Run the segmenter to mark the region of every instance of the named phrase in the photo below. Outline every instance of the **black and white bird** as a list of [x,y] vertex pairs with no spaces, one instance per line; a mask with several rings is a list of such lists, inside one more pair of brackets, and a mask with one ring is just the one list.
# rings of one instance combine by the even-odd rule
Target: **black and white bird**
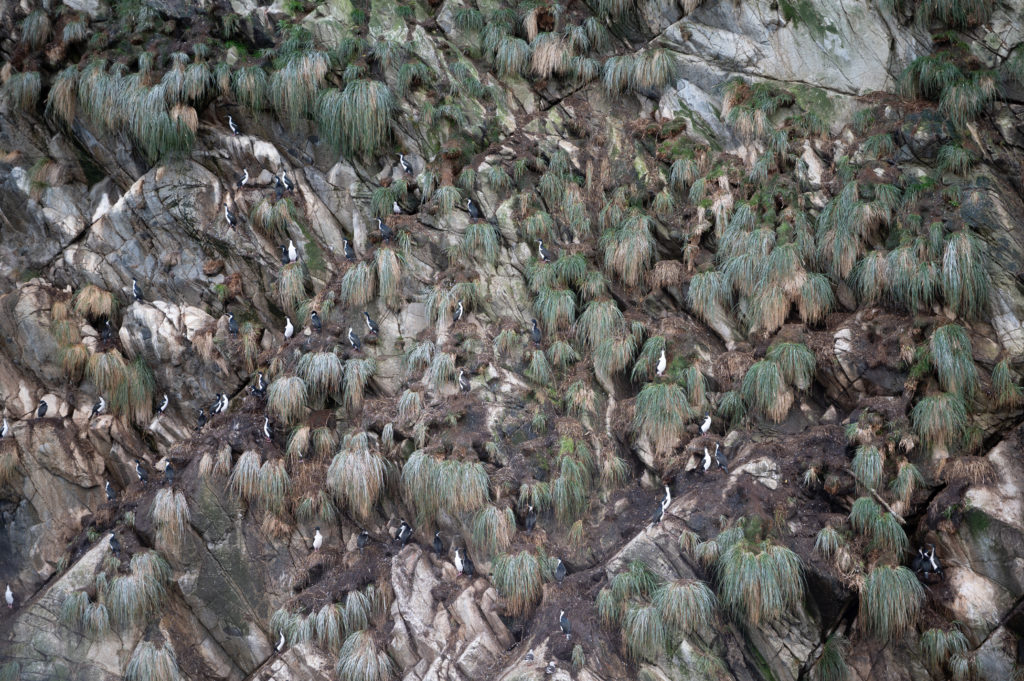
[[317,311],[313,310],[311,313],[311,325],[312,329],[318,333],[322,332],[322,322],[320,317]]
[[463,574],[464,574],[470,577],[474,576],[475,572],[475,567],[473,562],[467,553],[464,559],[463,564]]
[[5,592],[5,601],[8,608],[13,608],[14,600],[14,596],[9,583],[7,584]]
[[559,623],[561,630],[566,636],[567,641],[570,637],[571,631],[571,625],[567,616],[564,610],[561,610],[559,618]]
[[458,300],[453,316],[453,324],[454,324],[461,320],[464,315],[464,306],[462,300]]
[[284,185],[279,177],[276,174],[274,177],[275,182],[274,183],[275,199],[280,200],[283,196],[285,189]]
[[106,497],[108,501],[115,501],[117,498],[116,490],[112,486],[108,479],[105,483],[105,491]]
[[930,562],[928,554],[923,547],[919,547],[916,555],[912,559],[910,565],[912,570],[917,574],[925,577],[925,570],[930,568]]
[[706,472],[710,469],[712,461],[712,456],[707,447],[704,447],[704,456],[702,462],[702,467],[704,472]]
[[529,504],[524,521],[524,527],[527,532],[531,532],[536,525],[537,519],[537,514],[533,506]]
[[10,429],[6,418],[4,418],[2,424],[0,427],[0,439],[5,438],[8,434]]
[[652,526],[657,524],[661,521],[664,514],[665,509],[666,508],[659,503],[659,504],[652,516],[651,522]]
[[530,321],[532,322],[531,339],[534,344],[539,347],[541,342],[542,336],[541,331],[535,318]]
[[355,261],[355,253],[349,240],[343,238],[343,247],[344,253],[346,260],[351,261]]
[[702,435],[706,435],[710,431],[712,420],[709,414],[705,414],[705,418],[700,427]]
[[524,657],[524,661],[532,662],[535,659],[534,654],[532,649],[530,649]]
[[566,575],[566,568],[563,562],[559,558],[554,573],[556,581],[560,584],[564,579]]
[[283,185],[288,192],[294,192],[294,185],[287,177],[287,170],[282,170],[282,174],[281,176]]
[[208,418],[204,410],[200,409],[198,414],[197,421],[197,429],[201,429],[207,422]]
[[279,633],[279,639],[274,650],[278,653],[282,652],[285,646],[286,641],[285,636],[282,629]]
[[944,578],[944,574],[941,566],[939,562],[935,557],[935,545],[929,545],[930,551],[924,553],[924,555],[927,559],[927,566],[925,570],[925,574],[926,578],[930,574],[938,574],[939,576]]
[[229,404],[229,399],[226,393],[221,395],[220,404],[218,411],[218,413],[227,413]]
[[175,473],[174,467],[170,461],[165,464],[164,473],[164,477],[163,482],[167,485],[173,485]]
[[719,445],[716,443],[715,451],[714,453],[717,466],[722,470],[728,474],[728,467],[727,469],[728,462],[724,451],[719,449]]
[[169,398],[166,392],[163,396],[159,406],[158,405],[157,414],[164,414],[169,405]]
[[109,545],[112,551],[115,555],[119,555],[121,551],[121,546],[119,541],[116,536],[116,534],[112,532],[109,536]]
[[665,495],[661,501],[661,505],[663,509],[667,509],[667,508],[671,502],[671,494],[669,486],[665,485],[664,487],[665,491]]
[[403,519],[398,530],[396,537],[403,547],[407,544],[412,534],[412,527]]
[[101,339],[104,341],[109,341],[112,337],[112,328],[109,320],[106,320],[103,328],[101,332]]
[[467,198],[467,208],[471,218],[476,219],[480,219],[484,216],[478,204],[474,202],[471,198]]
[[280,260],[282,265],[287,265],[291,262],[289,258],[287,246],[281,244],[280,249]]
[[465,376],[465,371],[460,368],[458,378],[458,382],[461,392],[469,392],[471,388],[470,380]]
[[362,530],[357,538],[357,547],[361,552],[368,543],[370,538],[368,531]]
[[233,227],[237,224],[235,214],[231,211],[226,202],[224,204],[224,212],[225,218],[229,225]]
[[381,235],[383,241],[390,242],[394,238],[394,234],[392,229],[381,220],[377,217],[378,229]]
[[91,411],[90,419],[104,412],[106,408],[106,403],[104,397],[101,395],[94,404]]
[[42,419],[46,414],[48,409],[48,405],[45,399],[41,399],[37,407],[36,413],[36,417]]
[[413,167],[410,162],[406,160],[403,154],[399,154],[399,163],[401,167],[404,172],[411,175],[414,172]]
[[456,548],[454,552],[454,565],[458,573],[463,574],[464,563],[461,554],[461,549]]
[[210,410],[211,416],[219,414],[221,412],[222,396],[220,393],[217,393],[215,397],[215,402],[211,405]]
[[443,544],[440,535],[439,531],[436,531],[434,537],[432,547],[435,554],[439,557],[443,554]]
[[664,349],[662,349],[656,368],[656,375],[659,377],[663,376],[667,365],[667,361],[666,354]]
[[542,240],[538,239],[538,252],[539,256],[543,262],[551,262],[552,258],[551,254],[544,246]]
[[228,314],[228,328],[229,334],[233,336],[237,336],[239,332],[239,326],[232,312]]
[[235,124],[231,115],[228,115],[228,127],[236,137],[240,134],[240,128]]
[[312,547],[314,551],[318,551],[321,547],[323,543],[323,537],[318,526],[315,529],[315,535],[313,540]]
[[265,438],[268,442],[273,440],[273,431],[269,421],[269,417],[265,416],[263,427],[263,433]]
[[133,296],[135,300],[140,302],[144,301],[143,293],[137,282],[137,278],[132,278],[132,288]]
[[236,183],[236,187],[239,189],[243,188],[249,180],[249,173],[246,167],[242,175],[240,175]]
[[557,665],[555,660],[551,660],[545,667],[545,675],[553,675],[557,670]]
[[286,325],[284,331],[284,335],[285,339],[289,339],[293,337],[294,333],[294,327],[289,317],[286,316]]
[[148,474],[142,466],[140,461],[137,458],[135,461],[135,470],[138,478],[140,482],[144,484],[148,482]]
[[296,248],[292,240],[289,240],[288,246],[288,250],[287,250],[289,262],[295,262],[298,258],[298,253]]
[[359,337],[354,332],[353,328],[349,326],[347,337],[348,341],[352,347],[357,352],[361,350],[361,341]]
[[364,315],[367,329],[369,335],[377,336],[379,332],[379,325],[369,316],[368,312],[364,311]]
[[400,215],[403,213],[402,209],[398,203],[397,201],[393,201],[392,212],[396,215]]
[[265,395],[268,385],[262,371],[257,374],[257,379],[254,386],[251,387],[252,394],[262,397]]

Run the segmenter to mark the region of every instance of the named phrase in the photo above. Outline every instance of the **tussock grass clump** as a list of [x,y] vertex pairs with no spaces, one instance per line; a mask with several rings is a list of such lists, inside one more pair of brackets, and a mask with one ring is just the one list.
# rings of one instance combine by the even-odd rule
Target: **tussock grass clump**
[[752,628],[776,620],[786,611],[797,607],[803,595],[803,568],[799,557],[788,548],[774,544],[769,540],[759,540],[746,534],[754,532],[750,523],[745,527],[723,532],[716,540],[720,553],[714,564],[720,599],[726,611]]
[[852,470],[857,481],[867,489],[877,489],[883,480],[884,457],[876,446],[861,445],[857,450],[851,465]]
[[951,393],[942,393],[923,398],[915,406],[912,412],[911,419],[915,430],[925,445],[935,447],[944,447],[961,437],[967,425],[966,408],[964,402],[958,395]]
[[691,281],[687,296],[689,307],[703,321],[709,325],[723,319],[725,315],[724,310],[730,298],[730,287],[726,275],[722,272],[714,270],[696,274]]
[[322,405],[327,398],[337,396],[340,391],[344,371],[341,359],[332,352],[311,352],[303,355],[298,362],[297,372],[305,382],[308,396],[313,403]]
[[82,628],[83,617],[87,611],[90,601],[88,594],[84,591],[79,590],[66,594],[61,604],[61,608],[59,618],[60,623],[64,626],[73,629],[78,630]]
[[180,675],[175,656],[170,646],[166,642],[158,648],[152,642],[142,641],[135,649],[125,669],[125,681],[179,681]]
[[978,379],[977,372],[973,360],[971,342],[964,328],[956,324],[947,324],[935,330],[931,337],[929,345],[931,360],[936,369],[941,386],[945,391],[956,394],[965,399],[969,399],[976,391]]
[[263,506],[272,513],[280,515],[284,509],[285,500],[290,489],[291,481],[282,459],[264,461],[258,475],[259,498]]
[[826,640],[822,648],[822,653],[814,663],[811,669],[812,678],[816,681],[847,681],[850,677],[850,670],[845,658],[849,651],[850,645],[848,640],[840,634],[834,634]]
[[300,522],[309,523],[316,521],[326,524],[336,522],[338,515],[332,499],[327,491],[321,490],[314,495],[303,497],[295,507],[295,515]]
[[16,447],[6,447],[0,454],[0,487],[3,487],[14,480],[18,469],[19,459]]
[[779,366],[786,381],[799,390],[808,390],[814,377],[816,361],[813,352],[801,343],[782,342],[774,344],[767,352],[766,359],[775,363]]
[[463,236],[462,245],[462,252],[467,256],[479,258],[481,262],[492,264],[496,261],[499,250],[499,243],[496,229],[488,222],[473,222],[467,228]]
[[418,449],[409,458],[403,467],[401,477],[404,493],[417,513],[417,524],[430,524],[440,510],[450,513],[475,511],[489,500],[489,479],[481,463],[437,459]]
[[112,320],[117,314],[119,307],[119,300],[111,293],[103,290],[92,284],[87,284],[75,294],[73,305],[76,312],[93,322],[104,320]]
[[41,77],[37,71],[13,73],[0,89],[0,96],[13,108],[30,113],[34,110],[39,99],[41,88]]
[[420,393],[407,388],[398,399],[398,422],[408,424],[416,419],[422,410],[422,397]]
[[678,634],[688,634],[706,631],[710,628],[717,603],[713,591],[703,582],[695,580],[681,579],[661,585],[654,594],[653,602],[667,628],[672,632]]
[[550,345],[547,351],[547,357],[551,364],[559,370],[563,370],[569,366],[579,361],[582,357],[569,342],[562,340],[557,340]]
[[498,556],[493,563],[492,579],[499,592],[505,599],[505,610],[511,617],[521,617],[530,613],[540,601],[542,594],[542,578],[540,562],[534,554],[528,551],[522,551],[515,554]]
[[943,295],[948,305],[960,316],[970,319],[979,317],[988,309],[990,284],[988,272],[985,267],[987,259],[983,243],[968,231],[962,231],[951,236],[948,240],[943,254],[941,283]]
[[241,66],[231,74],[231,91],[239,104],[246,109],[254,112],[262,110],[267,103],[268,87],[268,77],[263,68],[258,65]]
[[919,643],[926,665],[935,672],[941,672],[950,658],[956,655],[963,655],[969,650],[969,643],[965,635],[957,628],[946,630],[930,628],[921,635]]
[[380,247],[376,250],[374,260],[378,284],[377,289],[380,297],[389,308],[396,310],[400,307],[402,301],[400,293],[401,273],[400,257],[395,250],[389,247]]
[[890,486],[897,500],[905,506],[909,505],[914,493],[924,485],[924,478],[916,465],[907,461],[902,461],[899,467],[896,478],[893,480]]
[[654,605],[635,605],[627,609],[621,624],[623,642],[629,656],[635,660],[642,660],[653,661],[664,655],[668,642],[668,634],[658,610]]
[[348,158],[355,155],[370,156],[377,152],[386,141],[390,130],[390,120],[395,100],[384,82],[359,78],[348,83],[343,91],[329,90],[321,95],[317,105],[317,121],[326,141]]
[[77,83],[78,71],[76,66],[69,66],[54,77],[47,97],[46,108],[46,116],[56,120],[66,127],[70,127],[75,117],[77,106]]
[[362,404],[366,388],[370,380],[377,372],[377,361],[371,357],[365,358],[350,358],[345,363],[343,403],[348,409],[359,409]]
[[1012,377],[1007,359],[1003,359],[994,366],[991,377],[993,393],[997,407],[1003,409],[1014,409],[1024,403],[1024,394]]
[[494,63],[498,77],[505,78],[512,76],[520,76],[524,74],[530,59],[530,45],[524,40],[511,36],[505,36],[498,44],[494,56]]
[[229,479],[229,487],[236,497],[249,501],[257,498],[259,491],[260,456],[255,450],[250,450],[243,453],[239,458]]
[[[296,131],[304,119],[312,113],[329,68],[329,59],[326,53],[313,50],[292,52],[283,67],[273,72],[269,83],[268,94],[269,103],[274,109],[279,120],[287,124],[291,130]],[[321,125],[324,136],[330,138],[332,131],[328,127]],[[334,123],[335,129],[338,124]]]
[[145,622],[156,613],[165,594],[164,582],[150,575],[132,573],[131,575],[118,576],[111,581],[106,592],[106,600],[111,620],[123,629],[129,626]]
[[26,16],[21,25],[21,39],[25,46],[30,50],[38,50],[46,44],[51,35],[52,25],[46,11],[40,9],[32,12]]
[[427,373],[427,382],[434,391],[439,391],[453,382],[456,376],[455,363],[454,355],[447,353],[437,353],[431,363]]
[[594,348],[602,341],[618,334],[617,332],[624,326],[625,320],[623,314],[613,299],[608,298],[590,301],[576,322],[575,329],[577,340],[587,348]]
[[348,635],[341,649],[335,671],[340,681],[390,681],[397,674],[397,668],[386,651],[378,648],[372,633],[365,631],[357,631]]
[[647,383],[637,397],[634,420],[634,426],[649,439],[656,452],[665,453],[670,451],[685,430],[685,426],[694,416],[685,393],[681,387],[675,384],[661,383]]
[[525,371],[525,375],[534,383],[544,386],[551,385],[553,379],[553,375],[551,366],[544,351],[540,349],[536,349],[531,354],[531,361]]
[[293,425],[300,421],[305,415],[307,398],[307,387],[303,379],[297,376],[280,376],[274,380],[268,388],[267,399],[268,408],[276,421],[288,425]]
[[475,551],[490,557],[508,550],[516,531],[516,523],[515,516],[511,508],[506,507],[502,509],[492,505],[487,505],[478,511],[475,515],[472,522],[472,538]]
[[362,519],[368,519],[384,487],[387,465],[385,460],[346,435],[343,448],[334,458],[327,472],[327,487],[333,494],[338,504],[347,508],[350,513]]
[[376,278],[370,263],[363,261],[350,268],[343,277],[341,287],[341,298],[349,305],[355,307],[361,307],[372,301],[376,294]]
[[845,543],[841,536],[835,529],[830,526],[825,526],[817,533],[813,550],[824,558],[829,559],[833,557]]
[[728,422],[731,428],[736,426],[742,421],[746,414],[746,407],[743,398],[739,392],[733,390],[723,394],[719,400],[717,414]]
[[751,365],[744,377],[741,386],[741,391],[745,404],[752,408],[763,416],[777,423],[783,421],[788,413],[794,398],[792,393],[785,384],[783,373],[777,362],[769,360],[762,360]]
[[637,349],[637,342],[634,335],[630,334],[623,337],[615,337],[607,338],[599,342],[593,353],[593,361],[595,372],[609,376],[616,374],[626,369],[633,360]]
[[534,308],[539,320],[546,330],[553,332],[557,330],[566,330],[572,325],[576,318],[576,311],[577,305],[576,296],[572,290],[566,288],[554,289],[545,286],[540,288],[534,303]]
[[660,357],[661,352],[665,349],[665,338],[662,336],[653,336],[646,340],[634,364],[630,378],[635,383],[643,382],[650,379],[655,370]]
[[282,267],[278,287],[279,298],[283,308],[294,312],[302,301],[306,299],[305,275],[302,263],[296,262]]
[[860,497],[852,505],[849,519],[853,529],[871,540],[871,548],[884,550],[899,556],[905,552],[909,545],[909,540],[893,514],[886,511],[870,497]]
[[879,565],[873,568],[868,574],[861,589],[859,618],[869,634],[883,641],[891,641],[899,638],[914,625],[924,600],[924,590],[914,573],[904,566]]
[[175,549],[180,547],[190,521],[190,514],[186,498],[182,492],[165,488],[158,491],[154,499],[153,516],[157,540],[161,545]]
[[638,211],[630,211],[616,228],[605,232],[599,240],[599,246],[604,252],[604,264],[606,269],[616,275],[626,287],[637,287],[643,282],[652,264],[656,244],[651,233],[653,224],[650,217]]

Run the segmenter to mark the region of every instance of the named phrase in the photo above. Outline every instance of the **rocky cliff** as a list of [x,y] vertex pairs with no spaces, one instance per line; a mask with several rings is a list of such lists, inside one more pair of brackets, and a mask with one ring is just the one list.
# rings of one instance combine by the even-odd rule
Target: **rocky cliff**
[[512,679],[819,681],[1022,678],[1024,577],[1024,392],[1024,3],[1019,0],[658,0],[504,4],[467,0],[202,1],[173,0],[0,2],[0,574],[12,601],[0,620],[0,680],[338,679],[345,681]]

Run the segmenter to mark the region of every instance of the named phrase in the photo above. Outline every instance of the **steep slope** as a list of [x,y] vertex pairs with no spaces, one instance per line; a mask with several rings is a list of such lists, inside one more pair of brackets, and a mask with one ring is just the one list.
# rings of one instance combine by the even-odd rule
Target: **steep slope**
[[446,2],[123,3],[0,4],[0,400],[9,431],[0,441],[0,578],[11,585],[15,603],[0,623],[2,679],[626,679],[1008,679],[1018,675],[1024,584],[1020,457],[1024,234],[1024,4],[1017,0],[705,0],[502,5]]

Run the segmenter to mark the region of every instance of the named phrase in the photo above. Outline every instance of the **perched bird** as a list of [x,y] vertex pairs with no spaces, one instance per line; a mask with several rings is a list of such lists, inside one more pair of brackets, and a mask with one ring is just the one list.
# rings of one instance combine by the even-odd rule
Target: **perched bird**
[[238,179],[235,186],[239,189],[243,188],[247,183],[249,179],[249,174],[247,168],[245,168],[243,173]]
[[458,573],[463,573],[464,563],[461,554],[461,549],[456,548],[454,552],[454,565]]
[[132,289],[134,300],[142,302],[144,299],[143,293],[137,282],[137,281],[134,277],[132,280]]
[[661,522],[665,509],[660,503],[652,516],[652,520],[651,525],[656,525]]
[[235,215],[229,208],[227,203],[225,201],[224,206],[224,212],[225,218],[229,225],[233,227],[237,224]]
[[471,386],[469,379],[465,377],[464,370],[460,369],[458,377],[458,381],[461,392],[470,392]]
[[704,447],[704,455],[702,463],[703,471],[706,472],[710,469],[712,458],[710,453],[706,447]]
[[45,399],[41,399],[37,407],[36,413],[36,417],[40,419],[44,417],[48,409],[48,405]]
[[9,426],[5,417],[0,428],[0,439],[1,439],[7,436],[9,432]]
[[719,449],[719,446],[716,442],[715,455],[715,459],[718,467],[725,472],[728,473],[728,469],[727,466],[728,462],[725,453]]
[[393,205],[392,208],[393,214],[398,215],[402,214],[403,211],[397,201],[393,201]]
[[280,200],[284,194],[285,188],[280,178],[276,174],[274,177],[275,181],[274,183],[275,199]]
[[101,339],[105,341],[109,341],[112,337],[112,328],[109,320],[106,320],[103,328],[101,332]]
[[121,551],[121,546],[119,541],[117,538],[115,533],[111,532],[109,539],[109,545],[111,549],[115,555],[119,555]]
[[11,589],[10,584],[7,584],[5,594],[5,601],[8,608],[13,608],[14,600],[13,593]]
[[228,115],[228,124],[229,128],[235,136],[239,135],[240,131],[239,127],[235,124],[231,115]]
[[135,470],[138,478],[140,482],[144,484],[148,482],[148,474],[142,466],[140,461],[136,458],[135,465]]
[[312,545],[313,550],[316,551],[320,549],[323,543],[323,537],[318,526],[315,529],[315,536]]
[[570,637],[571,631],[571,625],[567,616],[564,610],[560,611],[559,622],[561,630],[566,636],[567,641]]
[[101,394],[98,399],[94,404],[91,411],[90,419],[104,412],[106,408],[106,403],[104,398]]
[[252,393],[261,397],[265,395],[268,386],[263,373],[261,370],[258,374],[256,384],[251,389]]
[[109,481],[108,479],[105,483],[105,489],[106,497],[108,501],[112,501],[116,500],[117,496],[116,492]]
[[551,262],[552,258],[551,254],[544,246],[542,240],[538,239],[538,250],[539,256],[543,262]]
[[474,576],[475,572],[475,567],[473,562],[467,553],[464,559],[463,564],[463,573],[470,577]]
[[555,571],[554,575],[557,582],[561,584],[566,575],[566,568],[563,562],[559,558]]
[[484,216],[478,204],[474,202],[471,198],[467,198],[467,205],[468,211],[472,219],[480,219]]
[[524,657],[524,661],[534,661],[534,654],[532,649],[530,649]]
[[311,328],[318,333],[322,332],[322,324],[321,319],[317,311],[313,310],[311,313]]
[[294,262],[298,259],[298,255],[297,250],[292,240],[289,240],[288,247],[288,254],[289,262]]
[[364,311],[364,315],[367,329],[369,335],[377,336],[379,332],[379,325],[369,316],[368,312]]
[[369,534],[366,530],[362,530],[357,538],[357,547],[361,552],[368,543],[370,538]]
[[432,547],[435,554],[439,557],[442,555],[443,550],[443,546],[439,531],[437,531],[434,536],[433,543]]
[[289,258],[287,246],[281,244],[280,249],[281,254],[280,259],[282,265],[287,265],[291,262]]
[[412,527],[403,519],[398,530],[396,537],[403,547],[407,544],[412,534]]
[[667,366],[667,362],[666,355],[664,349],[662,349],[659,360],[656,367],[656,375],[659,377],[663,376],[665,370]]
[[229,334],[233,336],[237,336],[239,332],[239,326],[232,312],[228,314],[228,328]]
[[162,415],[166,410],[169,405],[169,396],[165,393],[162,398],[160,405],[158,406],[157,413]]
[[357,352],[361,350],[361,341],[357,335],[354,332],[352,327],[349,327],[348,332],[347,338],[349,342],[353,349]]
[[539,347],[541,342],[542,336],[541,331],[539,327],[536,319],[531,319],[532,325],[531,338],[534,344]]
[[282,170],[282,182],[285,188],[289,192],[294,192],[294,185],[287,177],[287,170]]
[[931,551],[927,552],[922,552],[927,559],[927,566],[924,571],[926,577],[930,574],[937,574],[944,579],[944,574],[941,566],[939,562],[935,557],[935,549],[934,545],[929,545]]
[[394,238],[394,234],[392,229],[381,220],[382,219],[377,218],[378,228],[382,238],[386,242],[390,242]]
[[551,660],[545,667],[545,675],[553,675],[557,669],[556,662],[555,660]]
[[928,554],[923,548],[919,547],[917,553],[911,561],[910,565],[913,571],[918,574],[924,576],[926,568],[930,568],[930,562]]
[[285,646],[285,636],[282,629],[282,631],[279,631],[279,639],[277,644],[274,650],[279,653],[282,652]]
[[355,253],[348,239],[343,239],[343,248],[346,260],[351,261],[355,261]]
[[215,397],[215,402],[210,408],[211,415],[215,415],[221,413],[222,395],[218,392]]
[[225,413],[228,411],[229,401],[228,397],[226,393],[221,395],[221,399],[219,408],[217,413]]
[[204,410],[200,408],[198,415],[197,425],[197,429],[201,429],[207,422],[208,418]]
[[289,317],[286,317],[286,325],[284,331],[284,335],[285,339],[290,339],[294,334],[294,327]]
[[536,524],[537,520],[537,515],[535,510],[533,506],[529,505],[527,509],[527,513],[524,520],[524,526],[527,532],[531,532],[534,528]]
[[273,431],[271,426],[269,422],[269,417],[265,416],[263,428],[263,433],[267,441],[272,441],[273,437]]
[[667,509],[671,501],[671,494],[669,486],[665,484],[665,495],[662,500],[661,503],[663,509]]
[[164,473],[164,478],[163,482],[167,485],[173,485],[175,473],[172,463],[169,461],[165,464]]
[[455,309],[453,316],[453,324],[461,320],[464,314],[464,308],[463,301],[459,300]]
[[399,163],[403,171],[408,174],[413,174],[413,167],[410,162],[406,160],[403,154],[399,154]]
[[700,427],[702,435],[706,435],[709,431],[711,427],[712,420],[709,414],[705,414],[705,418]]

